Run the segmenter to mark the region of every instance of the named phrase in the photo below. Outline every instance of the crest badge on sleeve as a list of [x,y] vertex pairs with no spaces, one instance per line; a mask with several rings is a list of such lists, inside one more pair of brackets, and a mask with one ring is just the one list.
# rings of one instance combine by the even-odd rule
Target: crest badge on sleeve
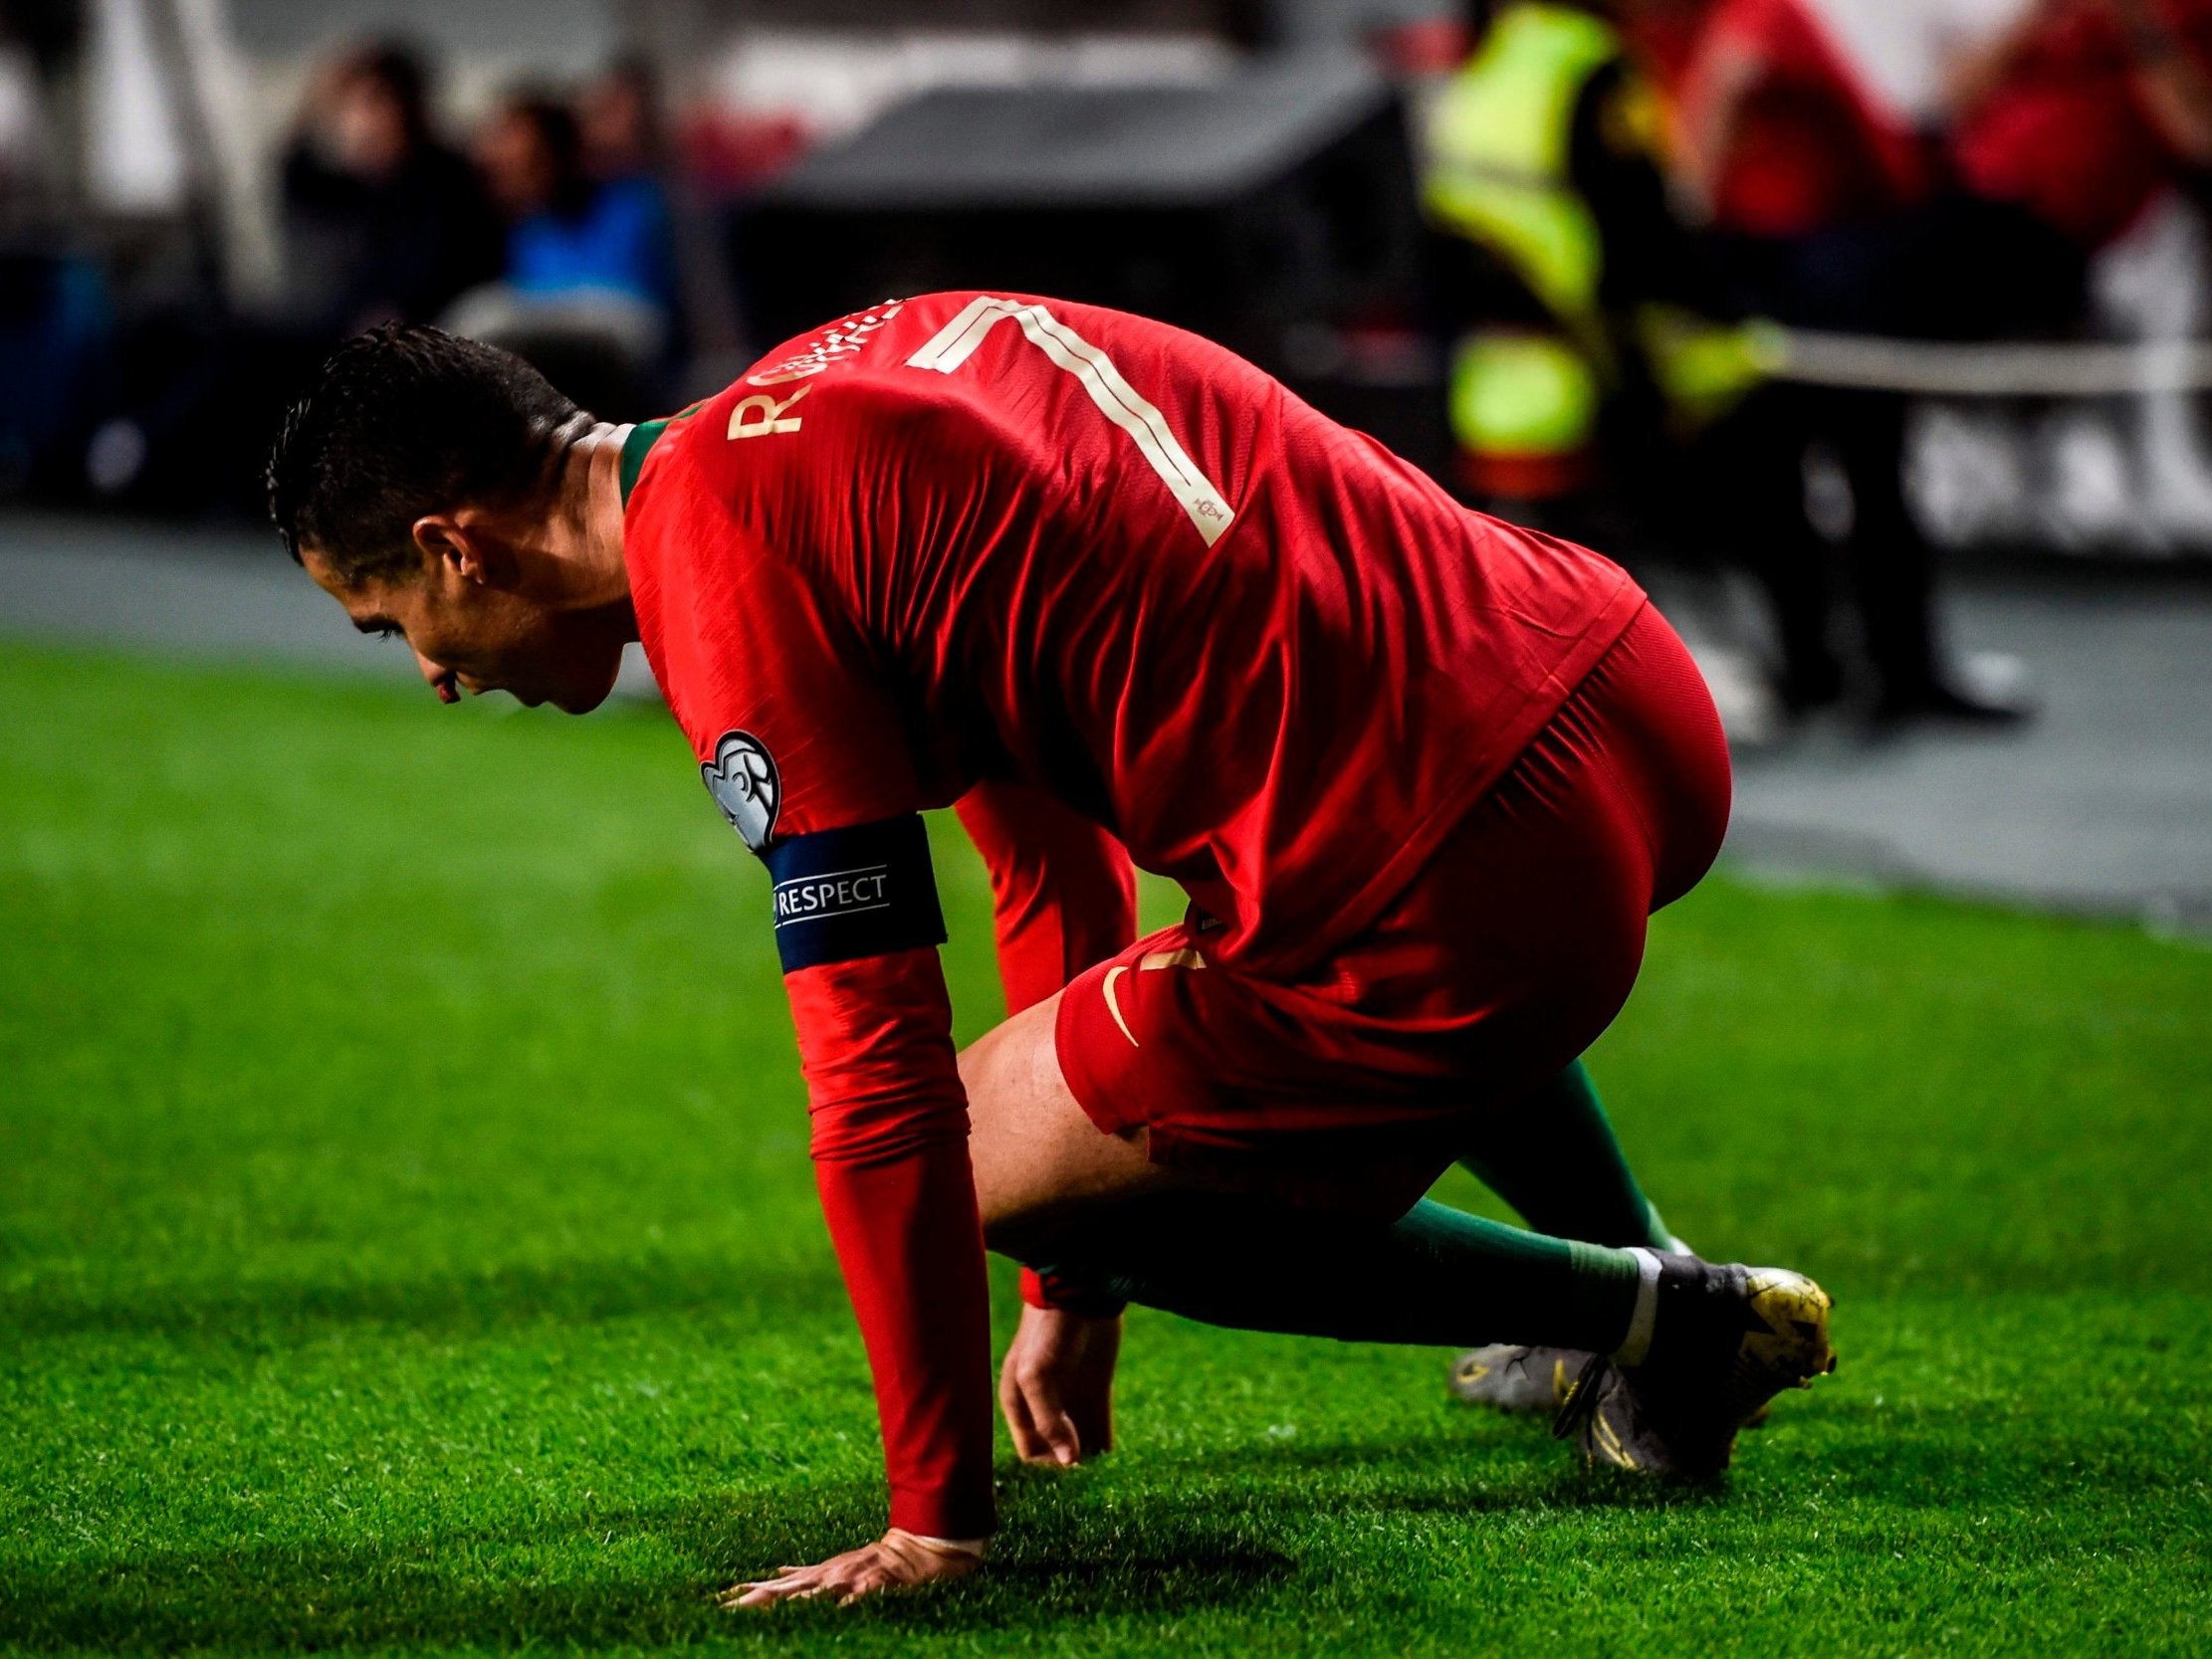
[[778,771],[767,747],[750,732],[733,728],[718,739],[713,760],[701,764],[702,777],[721,812],[753,852],[762,853],[773,837],[780,794]]

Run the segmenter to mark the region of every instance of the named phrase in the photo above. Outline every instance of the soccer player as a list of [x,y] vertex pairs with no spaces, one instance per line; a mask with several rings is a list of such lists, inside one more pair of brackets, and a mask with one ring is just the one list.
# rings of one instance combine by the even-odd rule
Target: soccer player
[[[1511,1342],[1588,1354],[1565,1412],[1587,1454],[1627,1468],[1699,1478],[1726,1467],[1737,1427],[1774,1393],[1829,1368],[1827,1296],[1801,1275],[1671,1255],[1576,1061],[1629,994],[1651,911],[1687,891],[1714,858],[1728,809],[1728,760],[1709,699],[1683,647],[1624,571],[1595,554],[1460,509],[1421,473],[1206,340],[1125,313],[1032,298],[954,293],[885,304],[778,348],[724,393],[635,429],[594,422],[518,359],[425,328],[383,328],[343,346],[288,417],[269,465],[272,513],[293,553],[366,632],[403,633],[441,700],[495,688],[582,713],[608,695],[624,643],[637,638],[724,817],[771,872],[774,926],[809,1093],[816,1182],[874,1374],[890,1484],[889,1531],[862,1549],[731,1590],[734,1605],[867,1593],[972,1571],[995,1529],[986,1243],[1022,1261],[1025,1306],[998,1391],[1019,1454],[1068,1464],[1111,1445],[1111,1377],[1129,1300],[1225,1326],[1409,1344]],[[994,868],[1002,959],[1018,1011],[957,1059],[936,947],[945,937],[920,811],[958,803]],[[1453,1159],[1466,1158],[1543,1233],[1487,1223],[1421,1198]],[[1129,858],[1190,895],[1183,923],[1133,942]]]

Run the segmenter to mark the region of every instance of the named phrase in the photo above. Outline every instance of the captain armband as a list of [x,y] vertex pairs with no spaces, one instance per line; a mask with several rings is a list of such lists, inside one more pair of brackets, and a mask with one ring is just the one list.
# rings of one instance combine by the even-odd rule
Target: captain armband
[[918,813],[892,819],[790,837],[772,843],[762,854],[773,879],[774,930],[783,972],[944,943],[947,938],[924,822]]

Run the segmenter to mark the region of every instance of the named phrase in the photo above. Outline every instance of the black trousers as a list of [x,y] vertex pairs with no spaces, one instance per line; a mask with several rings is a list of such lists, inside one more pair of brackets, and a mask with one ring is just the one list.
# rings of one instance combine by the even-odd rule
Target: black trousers
[[[1816,443],[1830,450],[1850,484],[1852,514],[1844,560],[1868,661],[1885,703],[1907,705],[1937,686],[1940,674],[1933,606],[1935,558],[1908,511],[1902,479],[1906,400],[1901,394],[1868,390],[1770,385],[1700,439],[1682,477],[1695,502],[1677,500],[1675,512],[1708,522],[1724,555],[1757,573],[1772,603],[1781,647],[1783,694],[1800,704],[1824,701],[1840,690],[1844,671],[1833,634],[1836,588],[1829,549],[1804,514],[1804,457]],[[1803,327],[1900,337],[1954,340],[2052,337],[2073,330],[2084,311],[2087,254],[2071,241],[2015,205],[1952,194],[1908,214],[1790,239],[1719,239],[1715,248],[1744,311]]]

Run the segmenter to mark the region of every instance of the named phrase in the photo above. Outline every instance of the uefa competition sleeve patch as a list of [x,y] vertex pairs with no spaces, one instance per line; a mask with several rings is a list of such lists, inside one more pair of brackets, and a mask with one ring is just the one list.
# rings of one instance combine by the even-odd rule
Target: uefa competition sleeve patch
[[701,764],[702,777],[721,812],[753,852],[763,854],[774,834],[780,794],[779,776],[772,754],[759,738],[741,729],[732,729],[718,739],[713,760]]
[[783,971],[944,943],[946,936],[925,825],[919,813],[857,826],[788,837],[774,844],[764,856],[772,876],[774,930]]

